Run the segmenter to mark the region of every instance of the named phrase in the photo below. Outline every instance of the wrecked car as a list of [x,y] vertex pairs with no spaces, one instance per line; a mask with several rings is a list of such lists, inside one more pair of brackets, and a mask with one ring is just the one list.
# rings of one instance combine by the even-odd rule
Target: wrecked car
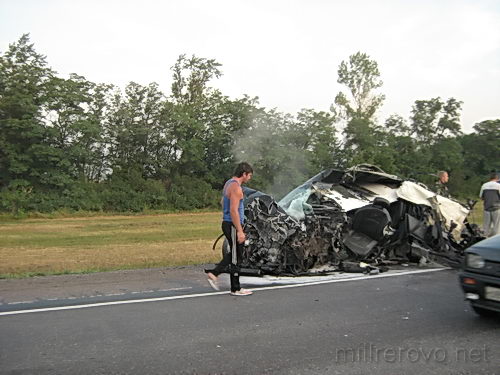
[[[304,275],[314,273],[338,271],[355,272],[380,272],[393,265],[413,263],[424,264],[433,262],[458,267],[466,248],[483,238],[478,227],[467,222],[469,208],[456,201],[436,194],[420,183],[405,180],[386,173],[376,166],[360,165],[346,170],[332,169],[323,171],[293,190],[278,202],[271,196],[251,189],[245,189],[245,231],[247,239],[241,267],[261,274],[280,275]],[[223,248],[227,252],[227,243]]]

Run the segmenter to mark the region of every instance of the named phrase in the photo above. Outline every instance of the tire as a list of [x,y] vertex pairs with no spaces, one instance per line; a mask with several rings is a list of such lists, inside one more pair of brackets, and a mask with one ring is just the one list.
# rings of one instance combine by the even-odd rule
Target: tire
[[490,310],[480,307],[473,305],[471,305],[471,306],[475,313],[482,317],[487,318],[489,318],[497,316],[497,313],[494,311]]

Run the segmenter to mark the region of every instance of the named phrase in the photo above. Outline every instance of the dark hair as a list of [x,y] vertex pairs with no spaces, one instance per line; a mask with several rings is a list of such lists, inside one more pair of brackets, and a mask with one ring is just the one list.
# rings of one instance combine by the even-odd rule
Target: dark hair
[[236,177],[240,177],[244,175],[242,174],[249,173],[253,173],[253,169],[250,164],[249,164],[245,162],[242,162],[238,164],[234,172],[234,176]]
[[499,178],[499,173],[495,172],[491,172],[490,177],[491,180],[495,180]]

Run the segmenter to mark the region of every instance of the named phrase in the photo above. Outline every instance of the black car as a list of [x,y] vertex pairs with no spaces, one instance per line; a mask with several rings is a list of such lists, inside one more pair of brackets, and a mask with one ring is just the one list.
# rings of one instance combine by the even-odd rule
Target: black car
[[462,271],[460,274],[460,281],[462,288],[465,293],[465,298],[470,302],[472,307],[475,312],[482,316],[491,316],[500,313],[500,234],[476,243],[466,250]]

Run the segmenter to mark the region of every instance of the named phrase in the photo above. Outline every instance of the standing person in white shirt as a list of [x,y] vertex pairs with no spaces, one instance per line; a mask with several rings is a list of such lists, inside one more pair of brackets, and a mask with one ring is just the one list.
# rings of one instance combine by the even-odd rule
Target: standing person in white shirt
[[492,173],[490,176],[490,181],[483,184],[480,191],[480,196],[484,203],[484,208],[483,225],[485,236],[490,237],[500,233],[500,192],[499,173]]

